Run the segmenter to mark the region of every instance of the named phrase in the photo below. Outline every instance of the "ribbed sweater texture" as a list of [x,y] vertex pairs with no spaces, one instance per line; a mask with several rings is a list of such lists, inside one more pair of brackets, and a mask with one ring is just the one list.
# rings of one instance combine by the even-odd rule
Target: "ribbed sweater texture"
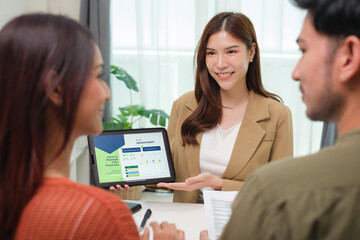
[[125,203],[117,196],[102,189],[91,186],[76,183],[66,178],[44,178],[43,183],[31,200],[28,203],[24,209],[15,236],[15,240],[32,239],[96,239],[100,239],[135,240],[140,238],[138,231],[130,211]]

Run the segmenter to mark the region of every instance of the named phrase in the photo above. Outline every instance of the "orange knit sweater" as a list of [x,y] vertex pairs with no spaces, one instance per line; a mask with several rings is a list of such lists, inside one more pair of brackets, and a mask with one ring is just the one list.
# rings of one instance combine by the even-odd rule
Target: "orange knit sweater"
[[125,203],[121,201],[119,197],[96,187],[79,184],[65,178],[45,178],[43,184],[31,200],[26,206],[22,214],[15,236],[15,240],[30,239],[112,239],[120,240],[124,239],[135,240],[140,238],[139,233],[130,212]]

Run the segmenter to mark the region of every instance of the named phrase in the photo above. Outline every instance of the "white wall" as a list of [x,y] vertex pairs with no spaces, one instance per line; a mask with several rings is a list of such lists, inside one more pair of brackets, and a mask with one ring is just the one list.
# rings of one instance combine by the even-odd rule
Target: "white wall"
[[77,20],[79,19],[80,5],[80,0],[10,0],[0,0],[0,28],[2,28],[8,21],[17,16],[25,13],[36,12],[45,12],[59,14],[63,14],[67,16]]
[[18,0],[14,1],[4,0],[0,0],[0,28],[2,28],[4,24],[14,17],[21,14],[25,12],[26,6],[26,0]]
[[39,11],[57,14],[62,14],[77,20],[79,19],[80,8],[80,4],[81,0],[26,0],[26,5],[27,11],[31,12],[35,12]]

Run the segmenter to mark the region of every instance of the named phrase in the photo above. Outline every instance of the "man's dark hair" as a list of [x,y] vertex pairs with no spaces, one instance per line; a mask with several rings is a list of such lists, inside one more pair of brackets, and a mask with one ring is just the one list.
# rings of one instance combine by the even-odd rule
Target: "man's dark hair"
[[323,33],[329,36],[338,37],[336,38],[346,37],[350,35],[354,35],[360,38],[360,0],[291,0],[299,7],[308,10],[312,17],[315,28],[318,32]]

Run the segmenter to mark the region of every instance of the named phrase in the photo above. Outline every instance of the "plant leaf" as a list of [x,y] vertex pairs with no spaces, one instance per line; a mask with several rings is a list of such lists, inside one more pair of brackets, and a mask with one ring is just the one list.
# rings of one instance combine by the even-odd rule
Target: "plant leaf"
[[120,107],[119,110],[121,114],[121,115],[126,116],[131,116],[131,106],[127,106],[123,107]]
[[145,109],[145,107],[141,105],[133,105],[133,110],[132,115],[135,116],[139,116],[139,111],[143,111],[141,110]]
[[125,126],[127,122],[128,124],[128,117],[123,115],[118,115],[118,117],[121,123],[122,122]]
[[158,116],[154,114],[152,114],[150,118],[150,122],[154,125],[157,125],[157,118]]
[[169,115],[164,112],[163,110],[156,109],[152,109],[148,110],[144,109],[139,111],[139,115],[143,116],[150,119],[150,122],[154,125],[159,125],[165,127],[166,125],[166,119],[169,119]]
[[[151,109],[147,110],[143,105],[130,105],[118,108],[120,112],[117,116],[112,118],[110,124],[121,124],[122,128],[120,129],[131,129],[133,123],[137,121],[142,117],[148,118],[153,125],[159,125],[164,127],[166,126],[166,122],[169,117],[163,110],[155,109]],[[129,74],[123,69],[117,66],[111,65],[110,68],[110,73],[114,75],[117,79],[124,82],[126,86],[129,90],[133,90],[139,92],[137,85],[137,83],[130,74]],[[131,95],[130,93],[130,102],[132,102]],[[108,124],[107,122],[103,124]]]
[[166,118],[165,118],[162,116],[160,116],[159,119],[159,125],[165,127],[166,125]]
[[116,130],[123,129],[123,124],[121,123],[107,122],[103,122],[103,129],[104,131],[111,130]]
[[124,69],[111,65],[110,69],[110,73],[114,75],[118,80],[123,81],[128,89],[133,90],[137,92],[139,92],[139,90],[137,86],[137,83],[130,74],[127,73]]
[[152,113],[152,111],[150,110],[146,110],[144,107],[144,109],[139,111],[138,113],[140,113],[138,114],[147,118],[150,118],[150,116]]

